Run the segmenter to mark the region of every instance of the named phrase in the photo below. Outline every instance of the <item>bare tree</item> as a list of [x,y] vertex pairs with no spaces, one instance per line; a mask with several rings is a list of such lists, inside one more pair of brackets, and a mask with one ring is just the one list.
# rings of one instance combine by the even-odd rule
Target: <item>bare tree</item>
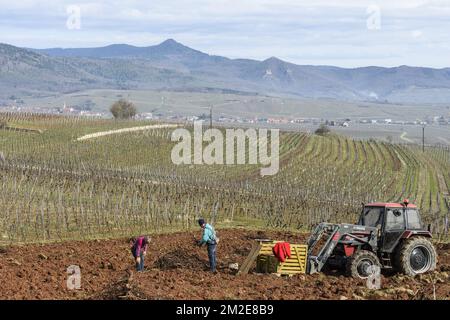
[[132,118],[136,115],[137,111],[137,110],[134,104],[124,99],[120,99],[111,106],[110,111],[114,117],[114,118],[119,119],[127,119]]
[[316,129],[315,134],[323,136],[324,135],[328,134],[330,131],[329,127],[327,125],[323,124],[322,123],[318,129]]

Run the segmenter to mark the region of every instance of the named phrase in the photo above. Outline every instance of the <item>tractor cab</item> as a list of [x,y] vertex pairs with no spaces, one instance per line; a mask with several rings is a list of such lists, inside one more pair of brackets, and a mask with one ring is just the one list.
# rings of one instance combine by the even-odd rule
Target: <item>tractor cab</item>
[[374,227],[378,229],[378,247],[381,253],[390,254],[394,252],[397,246],[402,239],[407,239],[414,235],[418,235],[431,238],[431,233],[425,228],[421,219],[419,211],[416,205],[410,204],[407,199],[402,203],[371,203],[364,205],[358,224],[370,227]]

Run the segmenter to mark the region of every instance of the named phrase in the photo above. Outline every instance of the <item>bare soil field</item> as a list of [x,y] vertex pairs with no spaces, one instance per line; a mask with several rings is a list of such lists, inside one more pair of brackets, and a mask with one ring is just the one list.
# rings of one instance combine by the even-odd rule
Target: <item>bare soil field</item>
[[[235,271],[228,268],[230,263],[242,263],[250,251],[254,239],[268,238],[288,241],[292,243],[304,243],[308,235],[285,232],[232,230],[219,230],[221,241],[218,247],[218,274],[213,275],[208,272],[208,263],[206,249],[195,247],[193,243],[193,235],[199,237],[199,233],[189,232],[153,236],[146,260],[146,270],[139,274],[135,272],[128,239],[77,241],[50,244],[9,246],[0,248],[0,276],[1,282],[0,299],[339,299],[343,300],[350,299],[450,299],[450,244],[437,244],[438,254],[438,266],[435,272],[413,278],[397,274],[383,274],[380,290],[368,290],[364,281],[348,278],[336,271],[327,274],[297,275],[290,277],[279,277],[275,275],[250,273],[246,275],[235,275]],[[81,290],[68,290],[66,283],[68,277],[67,268],[71,265],[78,265],[81,270]]]

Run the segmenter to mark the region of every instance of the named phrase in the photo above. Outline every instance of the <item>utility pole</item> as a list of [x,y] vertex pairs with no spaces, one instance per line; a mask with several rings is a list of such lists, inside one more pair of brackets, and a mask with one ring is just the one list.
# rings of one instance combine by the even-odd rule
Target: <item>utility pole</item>
[[425,152],[425,125],[423,125],[422,128],[422,151]]
[[212,129],[213,123],[213,107],[211,104],[210,109],[210,129]]

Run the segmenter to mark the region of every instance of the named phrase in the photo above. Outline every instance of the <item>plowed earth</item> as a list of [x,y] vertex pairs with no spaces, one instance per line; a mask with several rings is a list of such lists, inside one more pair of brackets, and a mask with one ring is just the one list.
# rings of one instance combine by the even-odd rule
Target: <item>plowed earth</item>
[[[127,239],[64,242],[54,244],[13,246],[0,248],[0,278],[1,284],[0,299],[342,299],[450,299],[450,244],[437,244],[439,262],[435,272],[413,278],[397,274],[382,274],[380,290],[368,290],[365,281],[348,278],[337,272],[282,277],[266,274],[255,274],[253,269],[249,274],[237,276],[228,266],[233,263],[241,265],[248,254],[255,239],[267,238],[287,241],[293,243],[305,243],[307,235],[282,232],[262,232],[238,230],[220,230],[221,241],[218,247],[217,257],[219,273],[214,275],[208,272],[208,262],[206,249],[193,246],[193,233],[180,233],[154,236],[146,258],[146,270],[139,274],[135,272],[132,257]],[[77,290],[68,290],[67,285],[68,274],[66,269],[73,264],[79,266],[81,271],[81,288]]]

